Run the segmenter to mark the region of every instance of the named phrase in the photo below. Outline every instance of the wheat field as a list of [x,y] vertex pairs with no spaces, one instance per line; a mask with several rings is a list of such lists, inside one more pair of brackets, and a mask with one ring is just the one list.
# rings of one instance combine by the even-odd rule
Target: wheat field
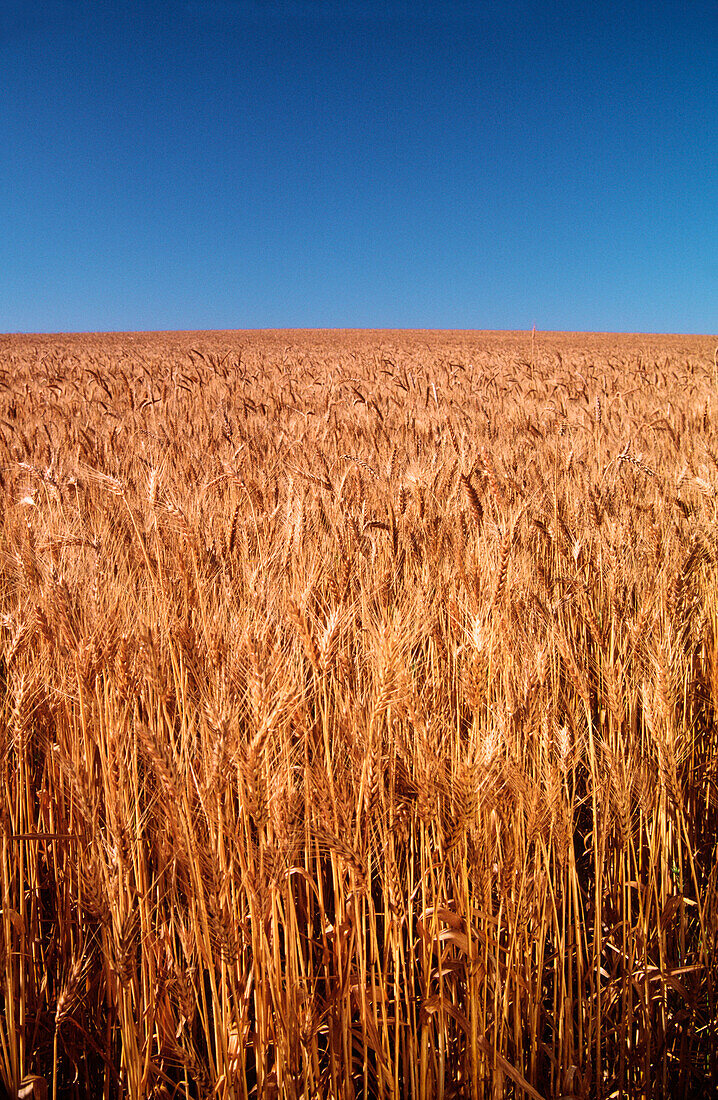
[[506,333],[279,332],[0,337],[0,813],[0,1086],[8,1097],[189,1098],[516,1098],[713,1097],[718,1091],[718,369],[715,338]]

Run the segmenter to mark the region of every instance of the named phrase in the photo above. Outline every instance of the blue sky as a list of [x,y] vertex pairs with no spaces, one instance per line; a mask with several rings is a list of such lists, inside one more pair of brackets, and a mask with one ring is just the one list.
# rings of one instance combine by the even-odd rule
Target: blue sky
[[718,5],[714,3],[608,3],[509,1],[350,0],[3,0],[0,33],[0,332],[301,327],[512,328],[709,333],[718,331]]

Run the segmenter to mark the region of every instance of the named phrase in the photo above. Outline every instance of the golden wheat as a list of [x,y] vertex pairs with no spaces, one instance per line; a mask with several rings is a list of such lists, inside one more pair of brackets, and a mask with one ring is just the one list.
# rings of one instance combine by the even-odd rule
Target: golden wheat
[[8,1096],[173,1098],[413,1098],[714,1096],[718,1088],[718,735],[718,549],[714,482],[718,450],[714,339],[502,333],[281,332],[0,338],[0,570],[0,1084]]

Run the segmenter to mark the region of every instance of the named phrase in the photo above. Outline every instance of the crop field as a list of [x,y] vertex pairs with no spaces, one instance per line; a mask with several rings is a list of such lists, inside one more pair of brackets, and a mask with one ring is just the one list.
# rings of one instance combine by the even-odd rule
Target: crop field
[[506,333],[281,331],[0,338],[0,1095],[106,1100],[543,1098],[714,1097],[718,1089],[718,372],[715,338]]

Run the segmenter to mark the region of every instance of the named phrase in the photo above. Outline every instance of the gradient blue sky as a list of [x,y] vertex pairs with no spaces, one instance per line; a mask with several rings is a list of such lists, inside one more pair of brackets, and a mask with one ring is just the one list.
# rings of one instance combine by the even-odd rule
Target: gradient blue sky
[[486,3],[358,0],[3,0],[0,17],[0,332],[299,327],[521,328],[709,333],[718,331],[718,3],[603,3],[490,0]]

